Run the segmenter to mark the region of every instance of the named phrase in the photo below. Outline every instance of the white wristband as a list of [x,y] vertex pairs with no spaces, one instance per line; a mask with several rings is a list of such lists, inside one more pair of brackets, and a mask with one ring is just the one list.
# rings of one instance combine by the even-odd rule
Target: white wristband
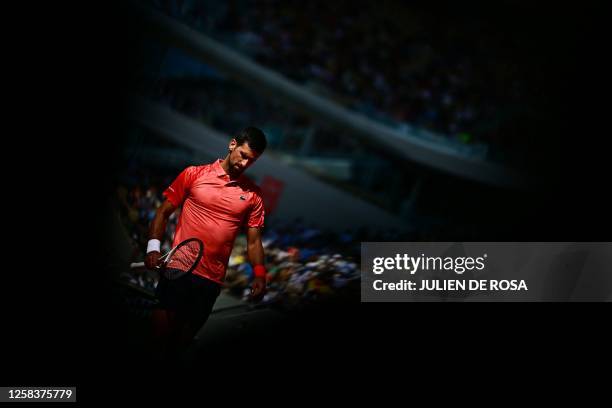
[[147,253],[149,253],[155,251],[160,252],[160,244],[161,244],[160,240],[156,239],[152,239],[148,241],[147,249]]

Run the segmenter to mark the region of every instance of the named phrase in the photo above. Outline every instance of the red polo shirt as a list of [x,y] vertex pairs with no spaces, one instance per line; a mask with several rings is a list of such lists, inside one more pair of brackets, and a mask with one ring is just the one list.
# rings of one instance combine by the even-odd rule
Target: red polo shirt
[[260,189],[244,176],[232,181],[220,165],[223,160],[219,159],[211,164],[187,167],[162,194],[176,206],[183,205],[173,242],[173,247],[187,238],[198,238],[204,243],[204,254],[199,264],[193,272],[218,283],[223,283],[229,258],[236,237],[242,226],[253,227],[263,227],[265,211]]

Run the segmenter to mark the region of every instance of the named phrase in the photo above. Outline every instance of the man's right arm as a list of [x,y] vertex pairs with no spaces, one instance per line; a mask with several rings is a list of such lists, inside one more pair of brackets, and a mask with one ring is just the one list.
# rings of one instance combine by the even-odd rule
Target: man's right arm
[[[167,222],[170,216],[177,208],[171,201],[166,199],[156,211],[156,215],[151,223],[149,233],[149,240],[158,240],[161,244],[166,228]],[[154,250],[147,253],[145,260],[145,264],[148,269],[153,269],[158,265],[161,254],[159,250]]]

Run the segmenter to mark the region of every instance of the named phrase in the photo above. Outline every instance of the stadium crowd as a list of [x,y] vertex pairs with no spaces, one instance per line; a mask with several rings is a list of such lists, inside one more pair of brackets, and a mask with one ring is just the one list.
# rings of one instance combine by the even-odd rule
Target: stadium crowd
[[[524,108],[525,89],[517,66],[500,57],[494,58],[489,51],[494,44],[483,35],[477,42],[452,41],[453,29],[429,21],[426,16],[397,5],[392,13],[375,3],[364,3],[357,7],[351,7],[350,2],[306,2],[297,7],[291,2],[273,0],[264,2],[240,1],[168,1],[152,0],[156,7],[168,14],[213,37],[249,54],[259,63],[326,94],[346,106],[405,130],[428,129],[465,144],[482,143],[507,146],[511,141],[505,123]],[[317,15],[317,23],[313,24],[312,17]],[[443,41],[436,41],[435,36],[442,37]]]

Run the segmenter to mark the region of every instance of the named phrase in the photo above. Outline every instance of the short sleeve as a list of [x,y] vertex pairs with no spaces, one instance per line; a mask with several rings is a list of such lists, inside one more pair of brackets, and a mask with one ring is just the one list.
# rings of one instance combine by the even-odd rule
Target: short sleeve
[[253,204],[248,215],[246,225],[250,228],[258,228],[264,226],[265,210],[263,200],[260,192],[258,190],[255,194],[253,200]]
[[196,166],[190,166],[183,170],[178,176],[171,184],[163,193],[163,194],[171,203],[177,207],[181,205],[187,196],[195,178],[195,174]]

